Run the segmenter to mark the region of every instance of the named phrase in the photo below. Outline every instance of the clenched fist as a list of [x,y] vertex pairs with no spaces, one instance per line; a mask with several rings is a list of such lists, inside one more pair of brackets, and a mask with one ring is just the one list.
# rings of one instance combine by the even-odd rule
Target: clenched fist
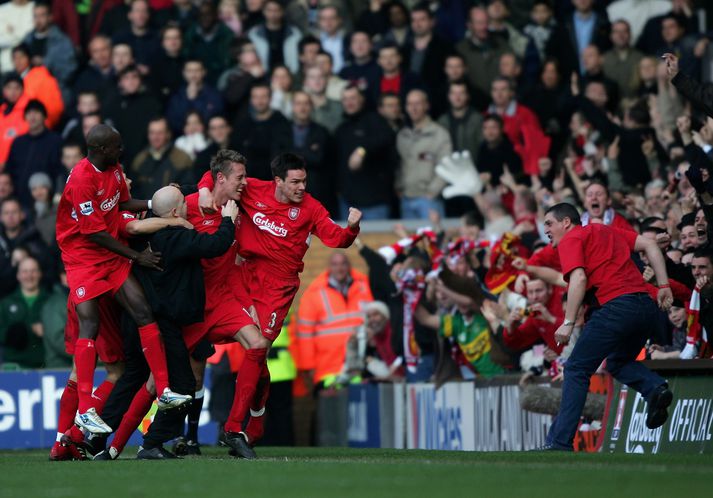
[[354,207],[350,207],[349,210],[347,221],[349,227],[352,228],[358,227],[362,216],[362,212]]

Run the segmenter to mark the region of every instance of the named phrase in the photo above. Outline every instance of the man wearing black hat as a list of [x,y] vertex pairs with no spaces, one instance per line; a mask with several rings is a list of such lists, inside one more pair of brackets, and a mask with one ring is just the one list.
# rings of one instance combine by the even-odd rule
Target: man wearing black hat
[[53,180],[57,179],[62,172],[61,156],[62,142],[61,137],[56,133],[46,128],[45,123],[47,112],[45,106],[38,100],[33,99],[28,102],[23,114],[28,126],[28,132],[16,138],[10,148],[10,152],[6,164],[6,169],[11,175],[16,189],[16,194],[25,210],[31,212],[34,202],[28,183],[30,176],[38,172],[44,172]]

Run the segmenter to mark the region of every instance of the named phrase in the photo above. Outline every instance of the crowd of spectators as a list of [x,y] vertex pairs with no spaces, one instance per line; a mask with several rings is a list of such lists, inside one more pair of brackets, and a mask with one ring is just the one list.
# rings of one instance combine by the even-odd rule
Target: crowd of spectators
[[[713,121],[692,95],[682,91],[661,55],[674,53],[680,71],[695,82],[708,82],[713,78],[713,32],[706,31],[712,11],[694,0],[453,0],[449,1],[379,0],[128,0],[36,2],[13,0],[0,4],[0,72],[3,78],[0,111],[0,336],[3,362],[28,367],[62,367],[70,364],[61,340],[67,290],[54,236],[57,201],[70,170],[86,152],[85,133],[98,122],[112,123],[123,136],[123,165],[136,197],[146,198],[167,183],[194,184],[217,151],[232,147],[247,156],[249,176],[270,179],[269,162],[277,153],[290,150],[305,156],[309,177],[308,189],[340,220],[351,205],[363,210],[364,219],[463,217],[462,233],[421,236],[428,251],[409,259],[370,272],[373,296],[382,303],[372,313],[388,311],[395,355],[405,358],[405,372],[431,361],[437,370],[447,355],[431,333],[439,328],[448,342],[464,346],[460,364],[485,375],[517,366],[517,354],[537,342],[545,342],[550,359],[563,353],[547,339],[562,319],[560,281],[536,255],[546,242],[541,225],[543,209],[565,199],[583,208],[583,223],[602,222],[655,238],[666,255],[670,278],[679,284],[676,304],[651,339],[650,357],[708,355],[705,333],[691,340],[690,322],[711,331],[712,228],[710,196],[713,153]],[[439,252],[458,278],[424,279]],[[415,290],[422,304],[409,309],[402,298]],[[635,254],[645,280],[653,275],[644,258]],[[457,279],[477,275],[484,289]],[[403,342],[404,314],[414,341]],[[483,344],[488,344],[488,361],[479,365]]]

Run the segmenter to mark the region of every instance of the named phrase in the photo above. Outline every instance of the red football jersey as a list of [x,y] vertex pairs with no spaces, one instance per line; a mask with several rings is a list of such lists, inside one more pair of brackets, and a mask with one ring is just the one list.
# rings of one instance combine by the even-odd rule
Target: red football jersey
[[[344,248],[350,246],[359,233],[359,228],[343,228],[331,219],[327,210],[308,193],[300,204],[278,202],[275,198],[275,182],[249,178],[247,187],[243,191],[240,203],[241,213],[236,235],[238,252],[242,258],[265,264],[277,274],[294,278],[304,267],[303,258],[309,246],[311,235],[316,235],[326,246]],[[208,172],[203,175],[198,188],[206,187],[212,190],[214,186],[212,175]]]
[[117,204],[130,200],[130,195],[119,165],[112,166],[103,172],[95,168],[86,157],[73,168],[65,186],[58,208],[56,226],[57,240],[65,267],[92,266],[106,262],[121,256],[89,241],[88,235],[102,231],[106,231],[115,238],[119,239],[120,223],[120,212]]
[[590,224],[585,227],[576,226],[562,238],[557,247],[565,280],[569,281],[570,272],[579,267],[584,268],[587,278],[587,289],[596,288],[595,294],[599,304],[603,305],[610,300],[625,294],[648,292],[641,274],[631,258],[637,234],[632,231],[616,229],[602,224]]
[[[215,288],[225,283],[227,278],[235,264],[236,254],[236,246],[234,242],[230,249],[223,255],[213,258],[202,258],[201,263],[203,268],[205,285],[206,289]],[[193,225],[195,230],[199,232],[213,234],[217,231],[222,221],[222,214],[218,212],[212,214],[206,213],[203,217],[198,208],[198,192],[185,197],[187,208],[187,220]]]

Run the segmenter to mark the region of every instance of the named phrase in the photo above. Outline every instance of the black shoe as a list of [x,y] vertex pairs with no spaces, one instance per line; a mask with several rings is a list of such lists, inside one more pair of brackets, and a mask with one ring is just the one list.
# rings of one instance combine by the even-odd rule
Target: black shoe
[[110,461],[116,459],[118,455],[113,457],[109,450],[108,449],[100,452],[95,455],[92,459],[94,461]]
[[172,449],[173,453],[177,456],[186,456],[186,438],[182,436],[175,439]]
[[667,384],[663,384],[656,389],[649,397],[647,401],[648,405],[646,425],[649,429],[655,429],[662,426],[668,420],[668,413],[667,408],[672,403],[673,395],[669,389]]
[[185,456],[200,456],[201,454],[200,444],[196,441],[191,440],[187,440],[185,444],[186,445],[185,452]]
[[226,433],[223,427],[223,424],[220,424],[218,430],[217,445],[220,446],[225,447],[229,446],[226,440]]
[[95,456],[105,450],[106,450],[107,437],[102,435],[93,435],[89,434],[85,440],[86,444],[85,450],[87,454]]
[[182,436],[177,438],[175,442],[173,447],[173,451],[176,456],[201,456],[200,444],[195,441],[187,439]]
[[225,441],[232,450],[228,452],[232,456],[250,460],[258,458],[255,452],[249,445],[243,432],[235,433],[226,431],[225,436]]
[[179,459],[179,457],[162,447],[156,447],[148,449],[140,446],[137,455],[136,459],[153,460]]

